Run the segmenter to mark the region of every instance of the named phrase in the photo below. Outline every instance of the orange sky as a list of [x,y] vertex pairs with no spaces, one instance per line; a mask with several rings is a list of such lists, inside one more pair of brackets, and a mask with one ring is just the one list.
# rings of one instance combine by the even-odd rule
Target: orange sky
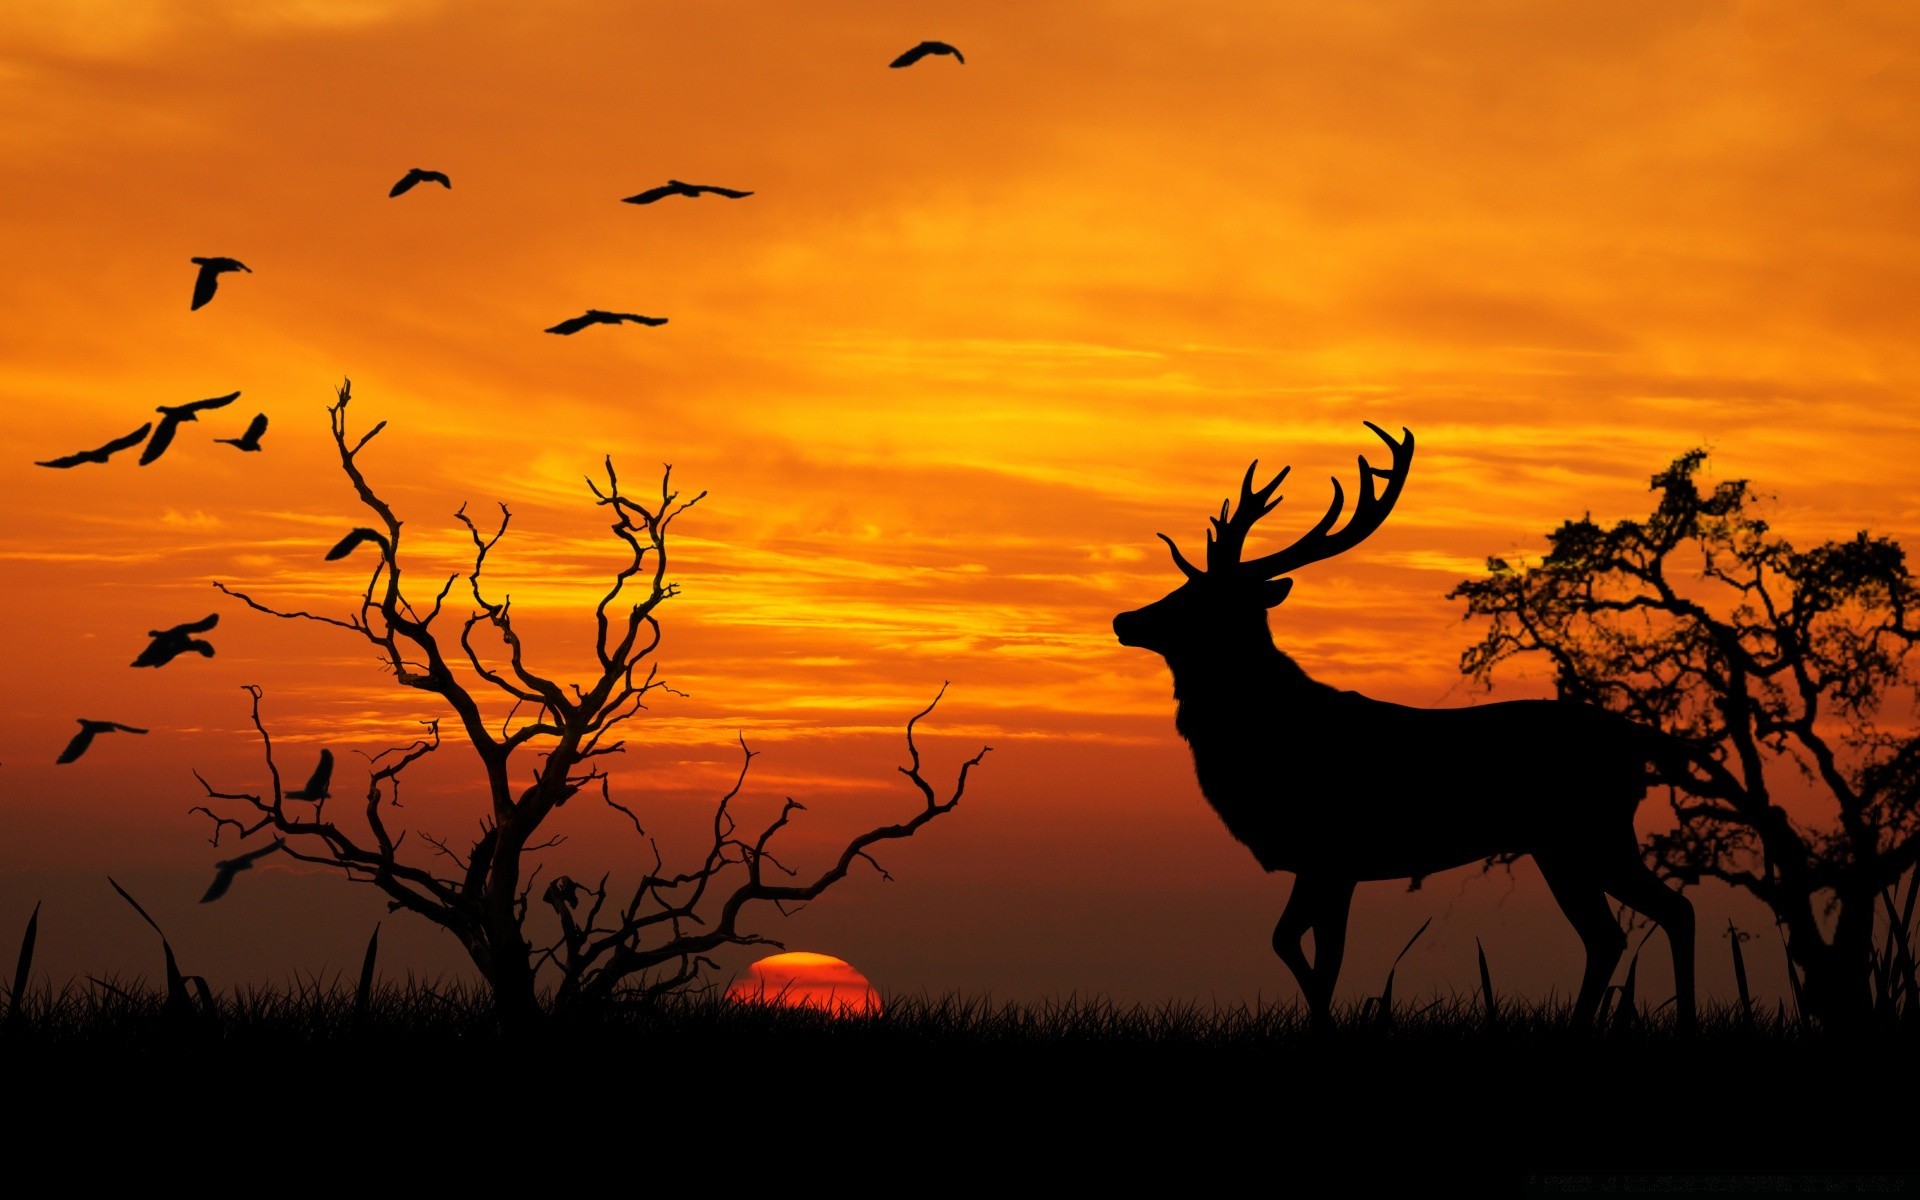
[[[416,0],[215,4],[61,0],[0,11],[0,397],[8,661],[0,746],[0,947],[42,899],[41,960],[57,978],[156,971],[149,935],[105,884],[114,875],[165,924],[187,967],[224,986],[350,966],[381,908],[362,889],[272,866],[200,908],[211,861],[193,768],[236,790],[258,777],[242,684],[260,684],[276,739],[296,760],[332,746],[344,777],[434,713],[394,690],[358,642],[248,613],[210,588],[219,578],[290,606],[341,612],[360,578],[320,556],[360,515],[328,454],[325,407],[350,375],[357,423],[390,422],[365,466],[406,519],[419,575],[459,565],[458,504],[515,511],[497,562],[540,663],[579,677],[592,605],[614,560],[581,478],[610,453],[632,487],[670,461],[682,486],[711,493],[681,524],[662,666],[683,691],[634,729],[619,793],[671,831],[693,825],[736,768],[738,731],[755,747],[754,802],[806,801],[797,849],[911,805],[896,776],[904,718],[953,681],[923,740],[938,771],[993,744],[962,809],[882,857],[897,880],[856,879],[784,926],[791,945],[844,957],[885,991],[1247,999],[1293,993],[1266,940],[1287,881],[1263,876],[1198,798],[1159,659],[1115,645],[1107,622],[1178,581],[1153,532],[1192,544],[1249,459],[1295,467],[1275,535],[1310,522],[1378,424],[1413,428],[1421,450],[1397,513],[1361,551],[1308,571],[1274,622],[1278,642],[1319,678],[1411,704],[1475,703],[1455,664],[1475,633],[1443,595],[1490,555],[1524,550],[1566,515],[1643,512],[1646,476],[1693,444],[1778,497],[1776,525],[1800,542],[1871,528],[1910,542],[1920,531],[1912,296],[1920,279],[1920,12],[1903,3],[1155,3],[461,4]],[[1517,988],[1572,987],[1578,948],[1526,868],[1362,888],[1346,990],[1371,989],[1410,930],[1436,919],[1396,980],[1403,991],[1470,986],[1474,936]],[[33,461],[106,442],[168,405],[239,389],[238,403],[187,428],[163,460],[50,472]],[[217,658],[130,672],[145,630],[218,611]],[[450,747],[411,809],[426,831],[462,835],[477,817]],[[573,806],[557,865],[638,862],[619,821]],[[455,969],[452,940],[396,918],[382,934],[392,968]],[[51,762],[82,715],[154,727],[57,769]],[[753,189],[747,201],[617,202],[668,177]],[[589,306],[669,316],[666,327],[541,331]],[[195,254],[244,260],[206,309],[188,312]],[[259,456],[212,444],[260,410],[273,421]],[[889,71],[891,56],[927,36],[967,53]],[[446,170],[454,187],[386,197],[408,166]],[[1722,941],[1702,945],[1705,987],[1729,988]]]

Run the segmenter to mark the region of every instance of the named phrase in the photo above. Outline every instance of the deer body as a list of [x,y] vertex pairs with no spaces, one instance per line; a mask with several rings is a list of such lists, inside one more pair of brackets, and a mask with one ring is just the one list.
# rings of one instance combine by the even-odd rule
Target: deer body
[[[1343,551],[1377,528],[1399,494],[1413,450],[1411,433],[1398,443],[1372,426],[1394,451],[1394,468],[1378,472],[1361,459],[1362,492],[1355,515],[1338,534],[1329,534],[1344,505],[1338,480],[1327,516],[1294,546],[1246,564],[1239,560],[1247,531],[1279,502],[1272,494],[1286,473],[1257,490],[1249,467],[1237,512],[1224,505],[1209,537],[1207,570],[1192,567],[1166,538],[1188,582],[1158,602],[1114,618],[1117,640],[1162,654],[1173,674],[1178,732],[1190,745],[1201,791],[1235,838],[1249,847],[1264,870],[1294,872],[1296,884],[1274,934],[1274,949],[1299,980],[1316,1023],[1327,1023],[1353,888],[1359,881],[1412,879],[1495,856],[1531,855],[1587,948],[1587,967],[1575,1006],[1575,1018],[1590,1021],[1627,941],[1605,897],[1610,894],[1662,924],[1673,949],[1679,1019],[1692,1021],[1692,907],[1644,865],[1631,819],[1651,779],[1646,765],[1669,756],[1665,736],[1594,706],[1558,700],[1513,701],[1459,709],[1423,709],[1381,701],[1315,681],[1274,644],[1265,615],[1293,586],[1284,573]],[[1312,931],[1315,957],[1309,963],[1301,944]],[[1387,491],[1375,497],[1374,477],[1388,478]]]
[[[1529,854],[1542,845],[1603,834],[1631,814],[1645,783],[1642,757],[1636,757],[1629,724],[1601,710],[1551,701],[1519,701],[1462,709],[1420,709],[1382,701],[1312,681],[1289,660],[1279,674],[1255,657],[1245,665],[1239,685],[1221,679],[1187,688],[1176,667],[1177,729],[1191,747],[1200,790],[1230,830],[1269,871],[1338,868],[1358,881],[1414,878],[1503,854]],[[1542,795],[1536,781],[1564,771],[1568,764],[1581,764],[1589,784],[1564,797]],[[1435,780],[1478,780],[1479,795],[1471,806],[1436,787]]]

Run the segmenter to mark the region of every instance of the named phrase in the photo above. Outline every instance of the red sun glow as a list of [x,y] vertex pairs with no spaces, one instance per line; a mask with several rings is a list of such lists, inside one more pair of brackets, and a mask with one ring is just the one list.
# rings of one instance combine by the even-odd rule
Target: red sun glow
[[727,996],[738,1001],[820,1009],[838,1015],[878,1015],[881,1010],[880,996],[865,977],[844,960],[814,952],[786,952],[764,958],[749,965],[746,977],[730,986]]

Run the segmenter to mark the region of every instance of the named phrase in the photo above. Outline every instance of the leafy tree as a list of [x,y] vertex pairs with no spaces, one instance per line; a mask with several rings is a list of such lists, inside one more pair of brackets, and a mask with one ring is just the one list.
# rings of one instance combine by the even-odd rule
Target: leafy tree
[[394,811],[405,771],[443,745],[437,718],[422,738],[374,757],[358,827],[348,827],[331,808],[330,757],[304,788],[285,785],[260,713],[261,689],[249,688],[272,786],[259,793],[205,791],[239,818],[199,807],[214,823],[214,844],[230,828],[259,848],[221,863],[208,899],[222,895],[238,870],[272,853],[327,867],[384,892],[390,907],[421,915],[456,936],[490,987],[503,1026],[523,1029],[541,1016],[536,977],[549,965],[557,974],[555,1009],[572,1010],[635,994],[656,994],[696,984],[713,951],[726,945],[779,944],[746,924],[749,913],[813,900],[844,877],[880,841],[910,836],[957,805],[986,748],[962,764],[944,800],[923,776],[913,730],[940,698],[905,723],[909,764],[900,768],[922,803],[903,821],[853,835],[826,869],[804,880],[775,860],[771,843],[802,806],[791,799],[757,833],[740,829],[731,810],[754,754],[743,743],[740,775],[713,812],[711,845],[686,869],[666,870],[657,844],[632,888],[610,889],[611,872],[590,885],[560,875],[538,897],[556,918],[558,932],[541,946],[529,938],[528,915],[537,869],[528,873],[528,855],[553,844],[550,821],[577,794],[596,791],[644,837],[637,815],[612,797],[605,759],[621,750],[620,732],[655,693],[670,692],[652,658],[662,639],[658,611],[678,590],[668,579],[668,531],[705,493],[682,500],[665,471],[657,500],[643,502],[624,493],[609,458],[604,485],[587,481],[627,559],[594,609],[598,674],[586,683],[564,685],[534,669],[506,598],[488,598],[485,565],[512,518],[503,504],[499,526],[485,535],[463,508],[456,515],[473,542],[472,568],[464,576],[473,607],[464,617],[445,618],[444,605],[460,575],[435,583],[430,602],[409,591],[402,567],[403,522],[369,484],[357,459],[385,422],[355,440],[348,432],[349,383],[328,412],[341,467],[376,524],[343,540],[336,554],[376,553],[356,609],[343,618],[277,609],[223,583],[214,586],[262,613],[330,625],[371,642],[398,685],[429,694],[444,705],[485,775],[481,833],[464,848],[421,835],[405,854]]
[[[1650,480],[1658,499],[1649,518],[1603,526],[1587,515],[1548,534],[1549,552],[1532,566],[1490,557],[1487,577],[1463,581],[1448,595],[1491,624],[1460,661],[1463,672],[1489,687],[1497,667],[1516,656],[1542,656],[1552,665],[1558,695],[1598,704],[1675,735],[1677,751],[1662,773],[1673,788],[1674,829],[1654,834],[1647,849],[1655,868],[1685,885],[1716,879],[1760,899],[1781,924],[1797,992],[1805,1010],[1829,1023],[1854,1026],[1880,1005],[1920,1006],[1912,981],[1913,868],[1920,851],[1920,737],[1915,737],[1911,653],[1920,634],[1920,597],[1899,544],[1867,533],[1800,551],[1771,529],[1747,480],[1723,481],[1705,490],[1699,476],[1707,454],[1696,448]],[[1825,820],[1812,824],[1799,815],[1824,810]]]

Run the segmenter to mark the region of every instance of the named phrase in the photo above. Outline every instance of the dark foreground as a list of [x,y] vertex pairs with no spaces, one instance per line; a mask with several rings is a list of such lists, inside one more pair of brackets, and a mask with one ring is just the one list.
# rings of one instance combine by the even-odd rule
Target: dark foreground
[[610,1170],[621,1191],[676,1188],[887,1191],[1119,1187],[1281,1195],[1915,1194],[1920,1038],[1910,1029],[1842,1039],[1779,1018],[1750,1025],[1722,1012],[1689,1038],[1651,1021],[1598,1034],[1569,1031],[1556,1014],[1515,1012],[1490,1025],[1476,1006],[1450,1004],[1384,1026],[1353,1016],[1334,1034],[1310,1033],[1295,1010],[1124,1009],[1098,1002],[1065,1002],[1036,1010],[981,1001],[895,999],[885,1017],[849,1019],[708,1001],[644,1008],[505,1040],[474,996],[425,990],[389,994],[355,1019],[347,996],[240,997],[170,1019],[159,998],[41,1005],[0,1037],[0,1082],[15,1101],[5,1129],[15,1159],[85,1129],[107,1147],[93,1171],[262,1170],[358,1190],[375,1182],[443,1187],[461,1179],[573,1189]]

